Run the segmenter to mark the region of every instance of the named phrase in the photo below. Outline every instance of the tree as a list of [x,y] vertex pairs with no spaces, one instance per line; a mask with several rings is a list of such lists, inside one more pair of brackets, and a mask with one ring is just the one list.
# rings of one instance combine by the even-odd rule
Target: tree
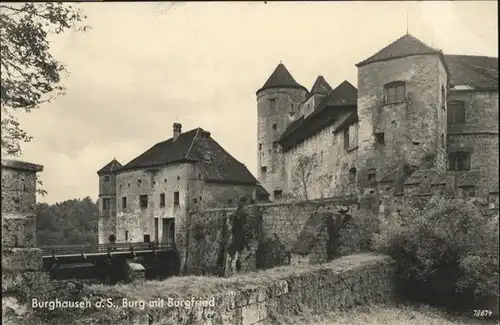
[[61,95],[64,88],[60,83],[61,74],[66,71],[65,67],[50,54],[49,35],[60,34],[69,29],[84,31],[89,27],[79,25],[86,18],[80,10],[66,4],[53,2],[47,3],[0,4],[0,35],[1,85],[0,90],[2,117],[1,122],[1,144],[2,154],[17,156],[21,153],[20,143],[32,141],[32,137],[21,128],[17,119],[13,113],[18,110],[29,112],[43,103],[48,102],[54,98],[54,94]]
[[311,184],[313,181],[313,170],[317,169],[318,165],[317,156],[314,154],[310,156],[301,155],[297,160],[297,164],[294,170],[293,175],[295,182],[298,183],[298,187],[303,191],[304,198],[307,202],[309,199],[309,191]]

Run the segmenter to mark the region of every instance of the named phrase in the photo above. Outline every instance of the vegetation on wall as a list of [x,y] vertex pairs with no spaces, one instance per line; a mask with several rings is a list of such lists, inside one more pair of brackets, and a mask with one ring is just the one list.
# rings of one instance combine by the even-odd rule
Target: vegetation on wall
[[37,231],[36,238],[37,242],[37,246],[50,245],[89,244],[97,244],[98,240],[98,216],[99,212],[97,204],[89,197],[86,198],[69,200],[51,205],[44,203],[38,203],[35,211],[36,215]]
[[436,197],[432,199],[423,207],[403,206],[398,214],[382,219],[380,227],[380,231],[374,238],[375,247],[393,257],[397,263],[398,292],[405,297],[452,308],[474,300],[498,295],[499,275],[498,247],[499,241],[498,215],[492,217],[473,202],[455,198]]

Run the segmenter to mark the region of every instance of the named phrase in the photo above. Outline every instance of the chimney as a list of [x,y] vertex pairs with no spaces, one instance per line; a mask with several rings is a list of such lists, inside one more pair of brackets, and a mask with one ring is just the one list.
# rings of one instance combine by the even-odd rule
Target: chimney
[[181,134],[181,130],[182,126],[180,123],[174,123],[173,126],[173,141],[176,141],[180,134]]

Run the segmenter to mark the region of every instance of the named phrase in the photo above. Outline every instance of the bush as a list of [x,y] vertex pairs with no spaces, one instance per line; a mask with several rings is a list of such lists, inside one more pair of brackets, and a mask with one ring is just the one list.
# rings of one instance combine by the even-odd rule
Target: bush
[[374,247],[392,256],[397,261],[397,287],[404,296],[434,304],[445,305],[445,307],[456,307],[471,300],[498,295],[499,274],[498,249],[498,216],[492,217],[473,202],[460,199],[437,197],[432,199],[423,207],[406,206],[398,213],[381,221],[380,230],[374,237]]
[[352,218],[340,232],[340,237],[338,251],[339,255],[343,256],[372,250],[372,241],[374,234],[378,232],[380,220],[377,215],[369,210],[365,209],[361,210],[354,211]]

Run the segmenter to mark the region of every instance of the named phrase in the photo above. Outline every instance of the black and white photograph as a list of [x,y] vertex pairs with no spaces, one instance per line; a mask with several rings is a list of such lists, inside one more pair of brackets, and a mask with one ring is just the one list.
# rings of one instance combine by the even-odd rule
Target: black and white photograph
[[498,7],[497,1],[257,1],[1,2],[0,7],[1,115],[2,325],[499,325],[499,180]]

